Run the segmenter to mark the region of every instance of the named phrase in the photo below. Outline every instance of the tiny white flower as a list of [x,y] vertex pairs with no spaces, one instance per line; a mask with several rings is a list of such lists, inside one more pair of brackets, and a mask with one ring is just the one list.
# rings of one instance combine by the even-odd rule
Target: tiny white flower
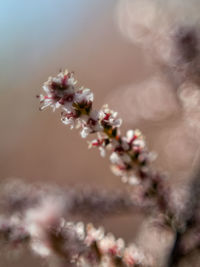
[[136,185],[140,184],[140,182],[136,176],[135,175],[131,175],[128,179],[129,184],[132,185]]
[[100,154],[103,158],[104,157],[106,156],[106,150],[101,146],[99,146]]
[[121,160],[119,156],[116,152],[113,152],[110,156],[110,161],[114,164],[120,164],[121,162]]
[[125,172],[122,168],[121,170],[117,165],[112,165],[111,167],[111,171],[112,171],[114,175],[118,176],[122,176],[122,178],[125,174]]
[[75,121],[73,117],[69,118],[65,117],[62,117],[61,119],[64,124],[69,125],[70,125],[70,128],[73,129],[75,124]]
[[141,139],[137,139],[133,141],[133,145],[137,146],[141,148],[144,148],[145,146],[145,144],[144,140]]
[[85,88],[87,89],[83,89],[78,91],[77,92],[75,95],[75,102],[79,103],[84,102],[93,102],[94,98],[93,93],[89,90],[91,89]]
[[76,225],[76,232],[78,235],[80,240],[84,240],[85,236],[85,231],[84,224],[82,222],[78,222]]
[[132,130],[128,130],[126,134],[127,138],[127,141],[130,142],[134,136],[135,134],[136,133]]
[[46,257],[50,255],[51,253],[51,251],[48,246],[47,246],[43,243],[38,240],[33,240],[31,243],[31,247],[33,251],[37,254],[38,254],[42,257]]
[[86,138],[90,132],[90,128],[86,127],[83,127],[82,132],[81,130],[81,134],[80,132],[82,138]]
[[88,224],[87,226],[86,233],[87,231],[87,235],[85,241],[85,242],[87,245],[91,245],[94,241],[98,241],[102,239],[104,236],[104,229],[101,227],[100,227],[96,229],[92,224]]

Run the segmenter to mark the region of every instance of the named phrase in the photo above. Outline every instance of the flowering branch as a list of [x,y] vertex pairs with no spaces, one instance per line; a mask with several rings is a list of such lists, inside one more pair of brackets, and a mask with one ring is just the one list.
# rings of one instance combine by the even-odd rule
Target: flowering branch
[[148,152],[143,135],[139,130],[131,130],[127,131],[126,136],[121,136],[120,131],[122,120],[117,117],[117,113],[109,109],[107,105],[103,106],[99,111],[93,109],[93,94],[88,88],[78,87],[75,79],[73,73],[66,71],[61,72],[55,77],[49,77],[48,81],[44,83],[43,89],[46,95],[39,95],[41,105],[40,109],[42,110],[49,106],[55,110],[60,107],[62,111],[61,119],[64,124],[70,125],[71,129],[75,127],[81,129],[81,135],[84,139],[88,134],[97,133],[97,138],[89,143],[89,147],[98,147],[102,156],[105,156],[106,150],[110,150],[111,152],[110,158],[111,164],[111,168],[115,175],[120,176],[123,182],[127,182],[132,185],[139,185],[142,181],[143,198],[152,199],[156,199],[156,203],[159,208],[166,213],[170,213],[168,205],[169,201],[169,193],[163,176],[153,171],[150,167],[150,163],[153,159],[153,154]]
[[46,83],[45,81],[43,88],[46,94],[46,95],[40,95],[40,103],[42,104],[41,109],[51,106],[54,110],[60,107],[62,110],[62,123],[71,125],[71,128],[81,128],[81,135],[84,139],[90,133],[98,133],[98,138],[90,142],[90,147],[98,147],[104,157],[106,148],[112,151],[110,158],[112,165],[112,169],[115,174],[123,177],[123,180],[132,183],[137,183],[136,176],[143,178],[148,175],[148,162],[152,159],[146,148],[144,138],[139,130],[131,131],[133,130],[128,131],[126,137],[122,137],[119,130],[122,120],[117,117],[117,113],[109,109],[108,106],[104,106],[101,110],[97,111],[93,109],[93,94],[89,89],[81,87],[79,89],[76,85],[77,83],[74,78],[73,73],[66,71],[60,73],[54,78],[50,77]]
[[152,266],[152,259],[133,244],[126,247],[123,239],[117,239],[111,234],[105,234],[102,227],[97,229],[91,224],[84,226],[83,222],[75,223],[66,221],[65,216],[69,221],[69,217],[76,214],[89,216],[104,215],[110,215],[116,212],[125,212],[133,210],[135,206],[128,194],[117,192],[113,193],[104,191],[82,190],[65,190],[55,187],[47,187],[39,185],[28,185],[17,180],[15,180],[1,185],[2,192],[1,195],[1,207],[6,215],[0,217],[0,244],[9,249],[30,248],[32,252],[51,263],[56,260],[59,263],[81,266],[134,267],[145,267]]
[[121,211],[124,212],[132,210],[135,206],[128,194],[120,192],[110,193],[112,192],[87,189],[86,191],[82,190],[73,190],[41,185],[42,184],[29,185],[18,180],[10,180],[6,183],[1,184],[1,207],[2,211],[5,215],[0,217],[0,244],[9,248],[30,248],[32,252],[46,260],[51,262],[52,258],[65,266],[68,263],[78,266],[112,266],[133,267],[139,266],[144,267],[151,266],[152,259],[133,244],[125,246],[125,242],[121,239],[117,239],[110,233],[105,235],[103,227],[96,228],[91,224],[85,225],[81,222],[70,222],[72,216],[77,214],[90,216],[110,214]]
[[[125,266],[129,267],[138,266],[145,267],[152,266],[152,259],[148,256],[143,254],[136,246],[132,244],[126,247],[124,241],[121,239],[117,239],[111,234],[105,234],[103,228],[96,228],[91,224],[85,225],[81,222],[78,223],[68,222],[61,218],[56,218],[59,220],[50,220],[41,216],[43,214],[35,212],[37,213],[32,214],[32,219],[30,222],[26,216],[23,221],[20,217],[0,218],[0,231],[1,241],[12,247],[25,246],[30,247],[32,251],[43,258],[52,260],[52,257],[58,257],[62,263],[71,263],[80,266],[103,266],[107,267],[112,266]],[[40,214],[40,218],[36,216]]]

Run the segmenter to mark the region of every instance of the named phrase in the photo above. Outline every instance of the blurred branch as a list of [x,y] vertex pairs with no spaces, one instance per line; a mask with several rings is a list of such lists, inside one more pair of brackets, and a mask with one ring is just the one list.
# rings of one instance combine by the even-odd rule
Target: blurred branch
[[181,218],[181,227],[176,229],[175,235],[175,239],[173,247],[169,256],[169,260],[167,266],[169,267],[173,267],[178,266],[178,265],[180,261],[183,257],[187,257],[190,254],[195,250],[199,248],[200,244],[200,232],[196,234],[199,235],[199,238],[195,244],[195,240],[193,237],[193,244],[190,248],[184,249],[185,245],[184,243],[188,240],[184,240],[186,235],[191,233],[190,232],[192,228],[199,227],[200,219],[199,215],[200,207],[200,169],[198,168],[195,173],[190,186],[190,191],[189,198],[186,205],[182,215]]
[[93,188],[89,187],[85,188],[61,188],[57,186],[47,186],[39,184],[28,184],[14,180],[9,180],[6,184],[2,183],[0,197],[2,213],[7,214],[23,213],[30,209],[34,208],[47,201],[53,202],[56,207],[61,207],[62,212],[62,216],[67,217],[71,216],[88,217],[92,219],[115,215],[116,214],[123,214],[142,209],[143,211],[147,212],[150,204],[146,203],[146,205],[136,200],[136,198],[127,190],[109,190]]

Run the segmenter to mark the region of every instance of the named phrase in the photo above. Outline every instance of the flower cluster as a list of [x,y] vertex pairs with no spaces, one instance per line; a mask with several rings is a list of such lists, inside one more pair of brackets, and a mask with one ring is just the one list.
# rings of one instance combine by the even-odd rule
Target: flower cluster
[[148,175],[148,162],[152,159],[151,154],[147,151],[145,142],[143,136],[139,130],[129,130],[125,137],[121,136],[119,128],[121,126],[122,120],[117,117],[117,113],[109,109],[107,105],[104,105],[101,110],[98,111],[93,109],[93,94],[90,89],[77,86],[77,82],[74,78],[73,73],[66,71],[60,73],[54,78],[50,77],[46,83],[45,81],[43,88],[46,94],[45,96],[41,95],[40,96],[41,109],[45,108],[49,106],[53,108],[53,110],[60,107],[62,110],[62,122],[71,126],[71,128],[81,128],[81,135],[84,139],[86,137],[91,133],[97,133],[97,138],[89,143],[89,147],[98,147],[102,156],[105,156],[106,149],[111,151],[110,159],[112,164],[112,169],[115,174],[121,177],[124,182],[128,182],[131,184],[136,184],[140,182],[136,177],[143,178]]
[[122,238],[117,239],[111,234],[105,234],[103,227],[96,228],[91,224],[85,225],[81,222],[76,223],[68,222],[61,218],[60,217],[55,225],[48,221],[46,226],[37,218],[32,220],[32,227],[30,227],[26,221],[16,216],[9,219],[1,218],[0,223],[0,231],[1,239],[9,246],[15,247],[25,245],[31,248],[34,253],[47,260],[53,257],[60,257],[62,261],[76,264],[78,266],[106,266],[104,267],[113,266],[125,266],[129,267],[140,266],[152,266],[152,259],[139,250],[136,246],[132,244],[126,247]]
[[[89,224],[86,226],[84,243],[90,248],[89,252],[91,253],[91,248],[95,248],[97,257],[92,258],[95,260],[95,264],[93,265],[89,262],[90,266],[129,266],[129,267],[134,266],[152,266],[153,262],[149,255],[146,255],[134,245],[132,244],[126,247],[123,238],[116,239],[111,233],[105,234],[102,227],[98,228],[94,228],[93,224]],[[85,257],[86,254],[79,258],[79,261],[85,262],[85,265],[88,264],[88,256]],[[95,265],[97,263],[100,265]]]

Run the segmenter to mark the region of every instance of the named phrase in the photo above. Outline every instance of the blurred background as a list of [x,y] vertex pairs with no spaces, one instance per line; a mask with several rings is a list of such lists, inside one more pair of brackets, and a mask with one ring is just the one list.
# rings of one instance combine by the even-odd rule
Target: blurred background
[[[155,151],[158,155],[155,165],[158,169],[168,174],[170,180],[180,191],[188,182],[191,174],[197,165],[199,145],[199,85],[197,81],[193,87],[184,85],[192,81],[185,78],[187,73],[177,72],[177,79],[171,67],[179,64],[185,66],[179,59],[174,63],[173,59],[176,55],[168,56],[169,52],[173,46],[171,39],[166,41],[163,37],[169,33],[173,22],[178,26],[182,19],[171,22],[170,17],[174,14],[171,10],[178,10],[179,18],[188,13],[188,7],[183,5],[179,6],[171,3],[168,14],[162,21],[157,16],[156,9],[144,2],[142,6],[135,7],[133,1],[99,0],[36,0],[32,1],[18,0],[0,0],[0,122],[1,128],[0,151],[0,180],[15,177],[31,182],[53,183],[59,185],[88,185],[104,188],[118,188],[123,187],[120,180],[111,173],[109,167],[109,160],[101,158],[97,150],[88,150],[88,145],[86,141],[80,138],[80,134],[75,130],[70,131],[68,127],[61,123],[59,111],[54,113],[49,109],[40,113],[38,101],[35,96],[41,92],[41,87],[48,77],[55,75],[62,69],[66,68],[75,72],[75,76],[81,85],[91,88],[95,96],[94,106],[99,108],[106,103],[113,109],[119,111],[119,115],[123,118],[124,131],[129,128],[140,128],[146,137],[147,144],[150,150]],[[140,219],[139,215],[131,219],[125,216],[104,221],[107,229],[130,240],[130,233],[133,227],[137,230]],[[11,260],[3,256],[0,266],[39,266],[37,258],[28,256]],[[153,25],[156,32],[161,24],[160,37],[156,39],[145,29],[147,25]],[[140,18],[146,19],[144,23],[138,22],[145,28],[139,27],[136,33],[131,33],[137,23],[133,19],[134,12]],[[195,5],[199,7],[198,1],[191,1],[189,14],[196,14]],[[151,47],[151,43],[157,51],[156,44],[163,49],[155,55]],[[156,1],[161,8],[164,4],[163,0]],[[198,15],[192,24],[197,26]],[[136,35],[139,41],[132,39]],[[154,19],[154,24],[148,23]],[[145,44],[150,44],[148,48]]]

